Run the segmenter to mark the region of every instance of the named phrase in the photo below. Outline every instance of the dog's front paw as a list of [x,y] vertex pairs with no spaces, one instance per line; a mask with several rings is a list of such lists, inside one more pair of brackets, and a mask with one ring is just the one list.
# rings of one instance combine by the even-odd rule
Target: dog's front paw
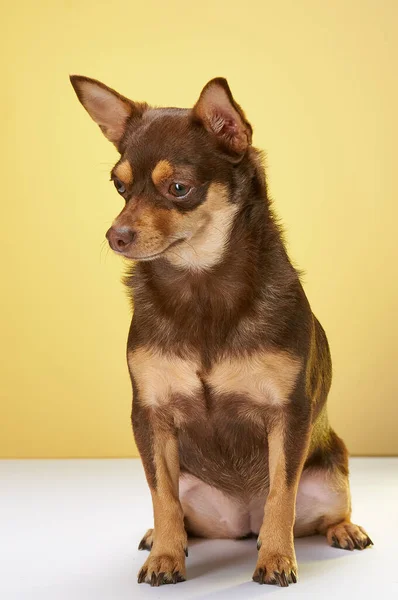
[[276,553],[267,552],[260,549],[257,564],[253,576],[253,581],[262,584],[278,584],[282,587],[288,587],[289,583],[297,583],[297,564],[294,556],[289,557],[289,556]]
[[185,562],[185,558],[184,553],[178,556],[174,555],[160,554],[153,554],[153,550],[138,574],[138,583],[146,582],[153,586],[159,586],[165,584],[173,584],[185,581],[186,577]]

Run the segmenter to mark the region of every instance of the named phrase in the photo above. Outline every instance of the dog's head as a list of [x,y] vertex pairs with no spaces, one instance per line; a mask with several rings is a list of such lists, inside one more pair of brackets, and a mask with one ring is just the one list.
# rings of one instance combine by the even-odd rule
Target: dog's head
[[113,250],[124,257],[136,260],[152,260],[162,255],[178,267],[209,268],[221,258],[238,205],[234,199],[233,186],[236,181],[236,169],[247,153],[251,143],[252,129],[239,105],[234,100],[226,80],[221,78],[213,79],[206,85],[193,109],[163,108],[151,108],[147,104],[133,102],[98,81],[81,76],[71,76],[71,81],[80,101],[107,138],[115,145],[120,154],[120,159],[112,169],[111,178],[118,193],[125,199],[125,206],[113,223],[106,236]]

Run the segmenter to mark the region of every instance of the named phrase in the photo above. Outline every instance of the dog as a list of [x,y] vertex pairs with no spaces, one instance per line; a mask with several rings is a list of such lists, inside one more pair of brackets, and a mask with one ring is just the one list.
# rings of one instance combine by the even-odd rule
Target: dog
[[261,153],[252,146],[252,128],[224,78],[216,78],[207,83],[193,109],[159,108],[131,101],[97,80],[75,75],[70,79],[80,102],[105,135],[116,147],[121,157],[111,171],[111,180],[126,204],[105,235],[115,253],[131,261],[125,282],[134,302],[134,312],[128,338],[127,357],[133,392],[132,426],[152,497],[155,524],[138,546],[151,551],[137,578],[154,586],[186,580],[187,535],[211,538],[239,538],[257,535],[258,558],[252,580],[286,587],[298,579],[293,537],[323,534],[332,547],[362,550],[373,543],[364,529],[352,523],[347,449],[328,423],[326,403],[331,383],[331,359],[326,333],[312,312],[295,268],[290,262],[268,194]]

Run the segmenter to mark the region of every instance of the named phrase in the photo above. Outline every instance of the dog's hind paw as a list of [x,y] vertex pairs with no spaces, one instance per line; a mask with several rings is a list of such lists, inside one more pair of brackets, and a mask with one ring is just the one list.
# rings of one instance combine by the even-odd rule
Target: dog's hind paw
[[353,549],[362,550],[374,544],[363,528],[347,521],[342,522],[328,527],[326,534],[328,542],[332,547],[339,548],[352,551]]
[[140,542],[138,548],[140,550],[146,550],[150,551],[152,547],[154,538],[154,529],[148,529],[146,533]]

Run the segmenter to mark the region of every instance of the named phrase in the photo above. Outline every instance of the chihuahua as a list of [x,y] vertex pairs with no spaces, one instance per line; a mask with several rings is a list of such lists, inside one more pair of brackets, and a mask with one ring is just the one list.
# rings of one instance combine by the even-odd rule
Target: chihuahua
[[80,102],[105,135],[116,147],[121,157],[111,171],[111,180],[126,204],[105,235],[112,249],[132,265],[124,280],[135,306],[128,339],[127,358],[133,391],[132,426],[153,501],[154,528],[148,530],[138,547],[151,551],[138,575],[138,582],[157,586],[186,580],[187,535],[211,538],[238,538],[257,535],[258,558],[252,580],[285,587],[298,580],[293,536],[325,535],[329,544],[337,548],[362,550],[373,543],[363,528],[352,523],[347,448],[329,425],[326,403],[331,381],[331,358],[325,332],[312,312],[297,273],[289,259],[268,195],[261,153],[252,146],[252,128],[224,78],[216,78],[207,83],[193,109],[159,108],[131,101],[97,80],[75,75],[70,79]]

